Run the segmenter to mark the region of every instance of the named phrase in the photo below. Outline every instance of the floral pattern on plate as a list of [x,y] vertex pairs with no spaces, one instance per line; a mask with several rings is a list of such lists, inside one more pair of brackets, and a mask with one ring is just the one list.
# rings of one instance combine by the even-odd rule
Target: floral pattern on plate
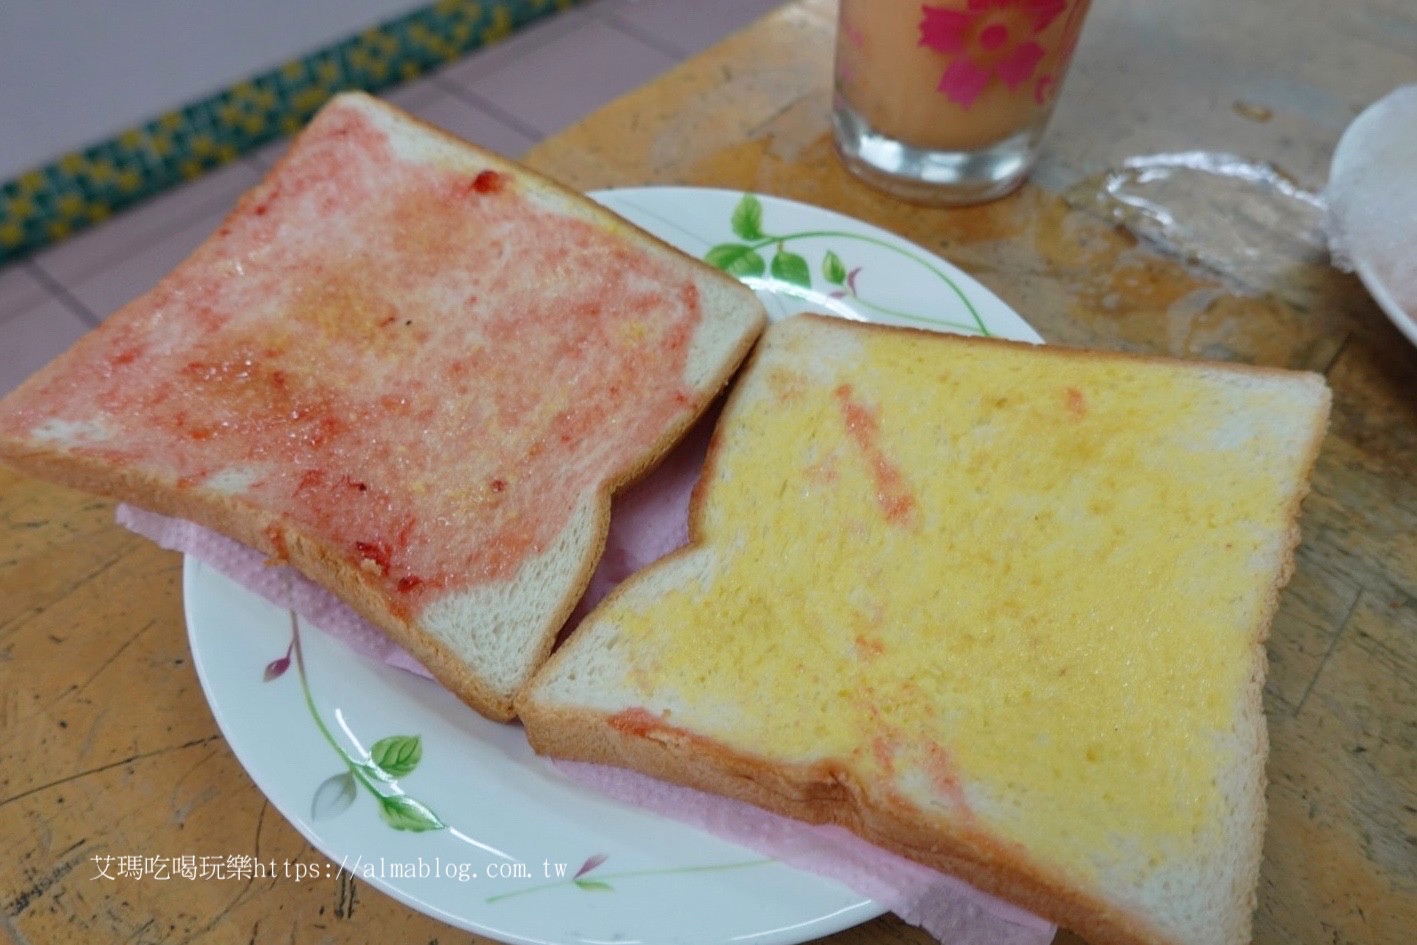
[[[822,937],[880,915],[882,907],[826,878],[793,869],[680,823],[623,805],[571,780],[531,752],[520,727],[483,720],[434,683],[356,654],[340,641],[292,622],[290,614],[189,557],[183,575],[187,623],[195,665],[213,713],[236,757],[273,805],[335,868],[445,922],[499,941],[577,944],[635,939],[669,944],[753,941],[762,945],[788,945]],[[805,309],[861,320],[920,325],[1033,341],[1039,336],[1005,304],[959,269],[887,231],[826,210],[778,198],[717,190],[664,187],[608,191],[591,195],[629,220],[700,259],[722,243],[764,243],[752,252],[801,258],[765,259],[761,276],[743,276],[775,318]],[[381,817],[361,815],[360,791],[373,797]],[[366,748],[364,732],[379,733]]]

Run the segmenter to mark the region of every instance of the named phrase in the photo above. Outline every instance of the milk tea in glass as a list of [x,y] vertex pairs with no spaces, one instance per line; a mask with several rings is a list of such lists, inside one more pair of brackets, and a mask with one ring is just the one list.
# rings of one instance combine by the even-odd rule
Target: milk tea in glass
[[903,199],[935,205],[975,204],[1005,195],[1021,183],[1032,166],[1088,9],[1089,0],[943,0],[933,3],[904,0],[841,0],[836,50],[833,131],[837,151],[853,173],[877,187]]

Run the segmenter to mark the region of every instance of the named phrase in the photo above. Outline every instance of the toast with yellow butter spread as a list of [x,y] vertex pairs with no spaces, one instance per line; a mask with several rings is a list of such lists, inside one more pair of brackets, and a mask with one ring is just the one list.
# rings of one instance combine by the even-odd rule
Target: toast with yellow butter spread
[[298,568],[390,634],[468,704],[494,718],[510,718],[513,695],[543,659],[589,579],[605,540],[611,493],[657,461],[726,383],[766,321],[761,305],[739,282],[673,249],[576,193],[364,95],[347,94],[326,105],[265,180],[244,196],[216,233],[169,275],[0,402],[0,456],[22,470],[212,527]]
[[770,326],[724,409],[692,508],[690,546],[633,576],[592,613],[517,700],[532,746],[553,756],[618,765],[741,799],[802,820],[838,823],[885,847],[973,882],[1103,945],[1241,945],[1249,940],[1264,826],[1266,732],[1261,703],[1267,629],[1298,540],[1297,514],[1326,424],[1329,390],[1317,375],[1041,347],[801,316]]

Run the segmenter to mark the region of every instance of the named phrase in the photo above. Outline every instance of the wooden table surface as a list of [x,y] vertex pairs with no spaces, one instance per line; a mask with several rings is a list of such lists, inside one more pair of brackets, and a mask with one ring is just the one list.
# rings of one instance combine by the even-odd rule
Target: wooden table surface
[[[1035,181],[1009,199],[975,210],[925,210],[890,201],[853,182],[834,161],[825,128],[835,7],[831,0],[802,0],[535,148],[528,162],[578,188],[677,182],[775,194],[829,207],[898,232],[966,268],[1024,315],[1049,341],[1304,367],[1324,372],[1335,393],[1331,430],[1313,476],[1295,574],[1272,628],[1266,704],[1271,738],[1269,821],[1254,940],[1265,943],[1417,943],[1417,355],[1353,280],[1327,266],[1313,201],[1342,128],[1370,101],[1417,76],[1417,7],[1406,0],[1097,0]],[[252,785],[219,733],[192,671],[182,620],[179,559],[114,526],[112,504],[0,471],[0,930],[18,942],[442,942],[475,940],[345,876],[326,882],[95,882],[94,855],[247,852],[261,860],[307,860],[316,855]],[[850,945],[929,941],[924,934],[888,916],[832,937]]]

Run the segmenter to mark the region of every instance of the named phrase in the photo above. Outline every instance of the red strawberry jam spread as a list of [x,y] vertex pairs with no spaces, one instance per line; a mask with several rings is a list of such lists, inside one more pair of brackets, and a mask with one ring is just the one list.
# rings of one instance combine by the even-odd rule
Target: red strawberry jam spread
[[851,440],[869,464],[875,481],[877,502],[886,518],[893,526],[909,527],[915,524],[916,499],[902,472],[883,450],[880,443],[880,422],[875,412],[868,406],[859,401],[851,385],[842,383],[833,392],[840,406],[843,422]]
[[330,542],[373,582],[400,596],[409,614],[448,592],[506,579],[563,530],[574,507],[687,414],[695,398],[682,379],[687,350],[701,313],[690,271],[643,254],[613,229],[556,211],[504,172],[453,162],[432,149],[407,158],[363,107],[341,101],[322,112],[270,178],[247,195],[214,237],[148,294],[111,317],[0,422],[5,432],[24,435],[36,428],[79,432],[80,451],[157,471],[175,470],[179,487],[206,485],[259,505]]

